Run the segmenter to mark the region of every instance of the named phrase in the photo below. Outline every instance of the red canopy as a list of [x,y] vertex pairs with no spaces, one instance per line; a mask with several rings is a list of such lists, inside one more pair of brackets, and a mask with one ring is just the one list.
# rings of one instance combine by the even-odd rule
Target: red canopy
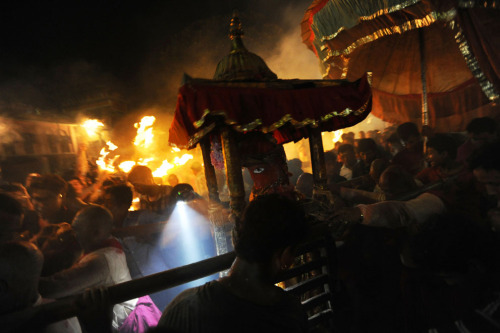
[[272,132],[280,144],[299,140],[308,136],[305,126],[319,126],[322,131],[331,131],[352,126],[363,120],[371,111],[371,91],[366,76],[355,82],[324,80],[280,80],[264,82],[233,82],[198,79],[191,79],[179,89],[177,104],[173,121],[169,133],[169,143],[180,148],[193,148],[202,137],[215,128],[216,124],[211,116],[220,116],[224,123],[241,132],[257,130],[267,133]]

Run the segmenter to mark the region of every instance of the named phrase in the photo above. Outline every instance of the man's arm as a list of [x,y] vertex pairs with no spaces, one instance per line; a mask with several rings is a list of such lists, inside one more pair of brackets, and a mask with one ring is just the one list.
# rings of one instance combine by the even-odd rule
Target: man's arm
[[82,292],[86,289],[101,285],[106,281],[106,277],[109,276],[109,268],[106,259],[102,256],[90,254],[88,256],[70,268],[57,273],[49,277],[44,277],[40,278],[39,287],[39,291],[42,296],[49,298],[58,298],[71,295]]

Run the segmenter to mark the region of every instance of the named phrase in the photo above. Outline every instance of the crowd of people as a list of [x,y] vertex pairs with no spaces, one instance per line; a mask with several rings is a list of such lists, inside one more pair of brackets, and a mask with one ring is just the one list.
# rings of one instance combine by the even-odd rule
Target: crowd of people
[[[487,332],[500,329],[498,270],[497,246],[500,240],[500,173],[498,125],[493,119],[485,117],[471,120],[466,133],[435,133],[429,128],[420,129],[415,123],[405,123],[385,130],[345,134],[333,150],[325,152],[326,185],[336,208],[327,222],[337,241],[338,283],[335,326],[338,332]],[[52,174],[29,174],[24,184],[0,181],[0,266],[1,316],[95,288],[106,287],[189,263],[181,260],[179,235],[174,223],[176,203],[181,200],[194,203],[201,222],[196,224],[201,260],[215,255],[212,227],[207,218],[207,191],[200,163],[191,166],[196,179],[192,185],[180,183],[175,174],[168,178],[169,185],[158,184],[147,166],[136,166],[124,177],[105,175],[90,180],[84,175],[60,171],[63,176]],[[297,300],[273,284],[276,276],[293,263],[293,249],[307,233],[307,222],[299,201],[313,199],[318,191],[312,174],[303,171],[299,159],[277,163],[284,150],[273,147],[263,160],[243,163],[252,177],[245,176],[250,203],[233,230],[233,243],[237,258],[227,276],[194,288],[181,287],[115,304],[102,322],[86,318],[71,318],[44,328],[45,332],[208,332],[220,330],[221,322],[239,332],[250,331],[307,332],[307,319]],[[125,232],[128,227],[164,223],[168,232],[135,235]],[[137,209],[131,210],[133,197],[139,198]],[[294,196],[286,195],[285,191],[293,191]]]

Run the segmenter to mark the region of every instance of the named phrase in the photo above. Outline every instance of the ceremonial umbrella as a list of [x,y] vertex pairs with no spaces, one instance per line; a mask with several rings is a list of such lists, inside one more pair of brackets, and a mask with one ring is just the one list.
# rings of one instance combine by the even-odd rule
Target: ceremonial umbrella
[[371,113],[384,120],[398,123],[409,121],[426,124],[443,131],[462,130],[470,119],[480,116],[496,116],[499,110],[497,103],[500,81],[500,35],[495,32],[500,30],[500,11],[495,1],[407,0],[315,0],[306,12],[302,24],[303,42],[316,53],[323,66],[325,78],[355,80],[369,72],[372,76],[373,107]]

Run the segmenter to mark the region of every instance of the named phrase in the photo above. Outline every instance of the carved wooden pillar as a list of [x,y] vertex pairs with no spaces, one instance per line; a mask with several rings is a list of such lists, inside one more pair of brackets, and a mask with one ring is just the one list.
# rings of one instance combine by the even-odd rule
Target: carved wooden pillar
[[214,166],[212,165],[210,156],[211,148],[210,139],[206,137],[200,141],[205,170],[205,175],[209,192],[209,219],[213,226],[214,230],[215,246],[216,244],[217,255],[221,255],[228,252],[232,251],[231,240],[231,232],[232,226],[229,220],[228,213],[222,206],[220,203],[217,180]]
[[245,195],[240,156],[235,138],[231,128],[225,126],[222,130],[221,134],[224,157],[226,167],[227,181],[230,197],[230,205],[232,213],[236,219],[239,219],[245,206]]
[[209,137],[205,137],[200,141],[200,145],[204,162],[204,167],[205,175],[207,186],[209,193],[209,197],[210,201],[213,201],[219,203],[220,201],[219,197],[217,180],[214,166],[212,166],[210,152],[211,154],[211,146]]

